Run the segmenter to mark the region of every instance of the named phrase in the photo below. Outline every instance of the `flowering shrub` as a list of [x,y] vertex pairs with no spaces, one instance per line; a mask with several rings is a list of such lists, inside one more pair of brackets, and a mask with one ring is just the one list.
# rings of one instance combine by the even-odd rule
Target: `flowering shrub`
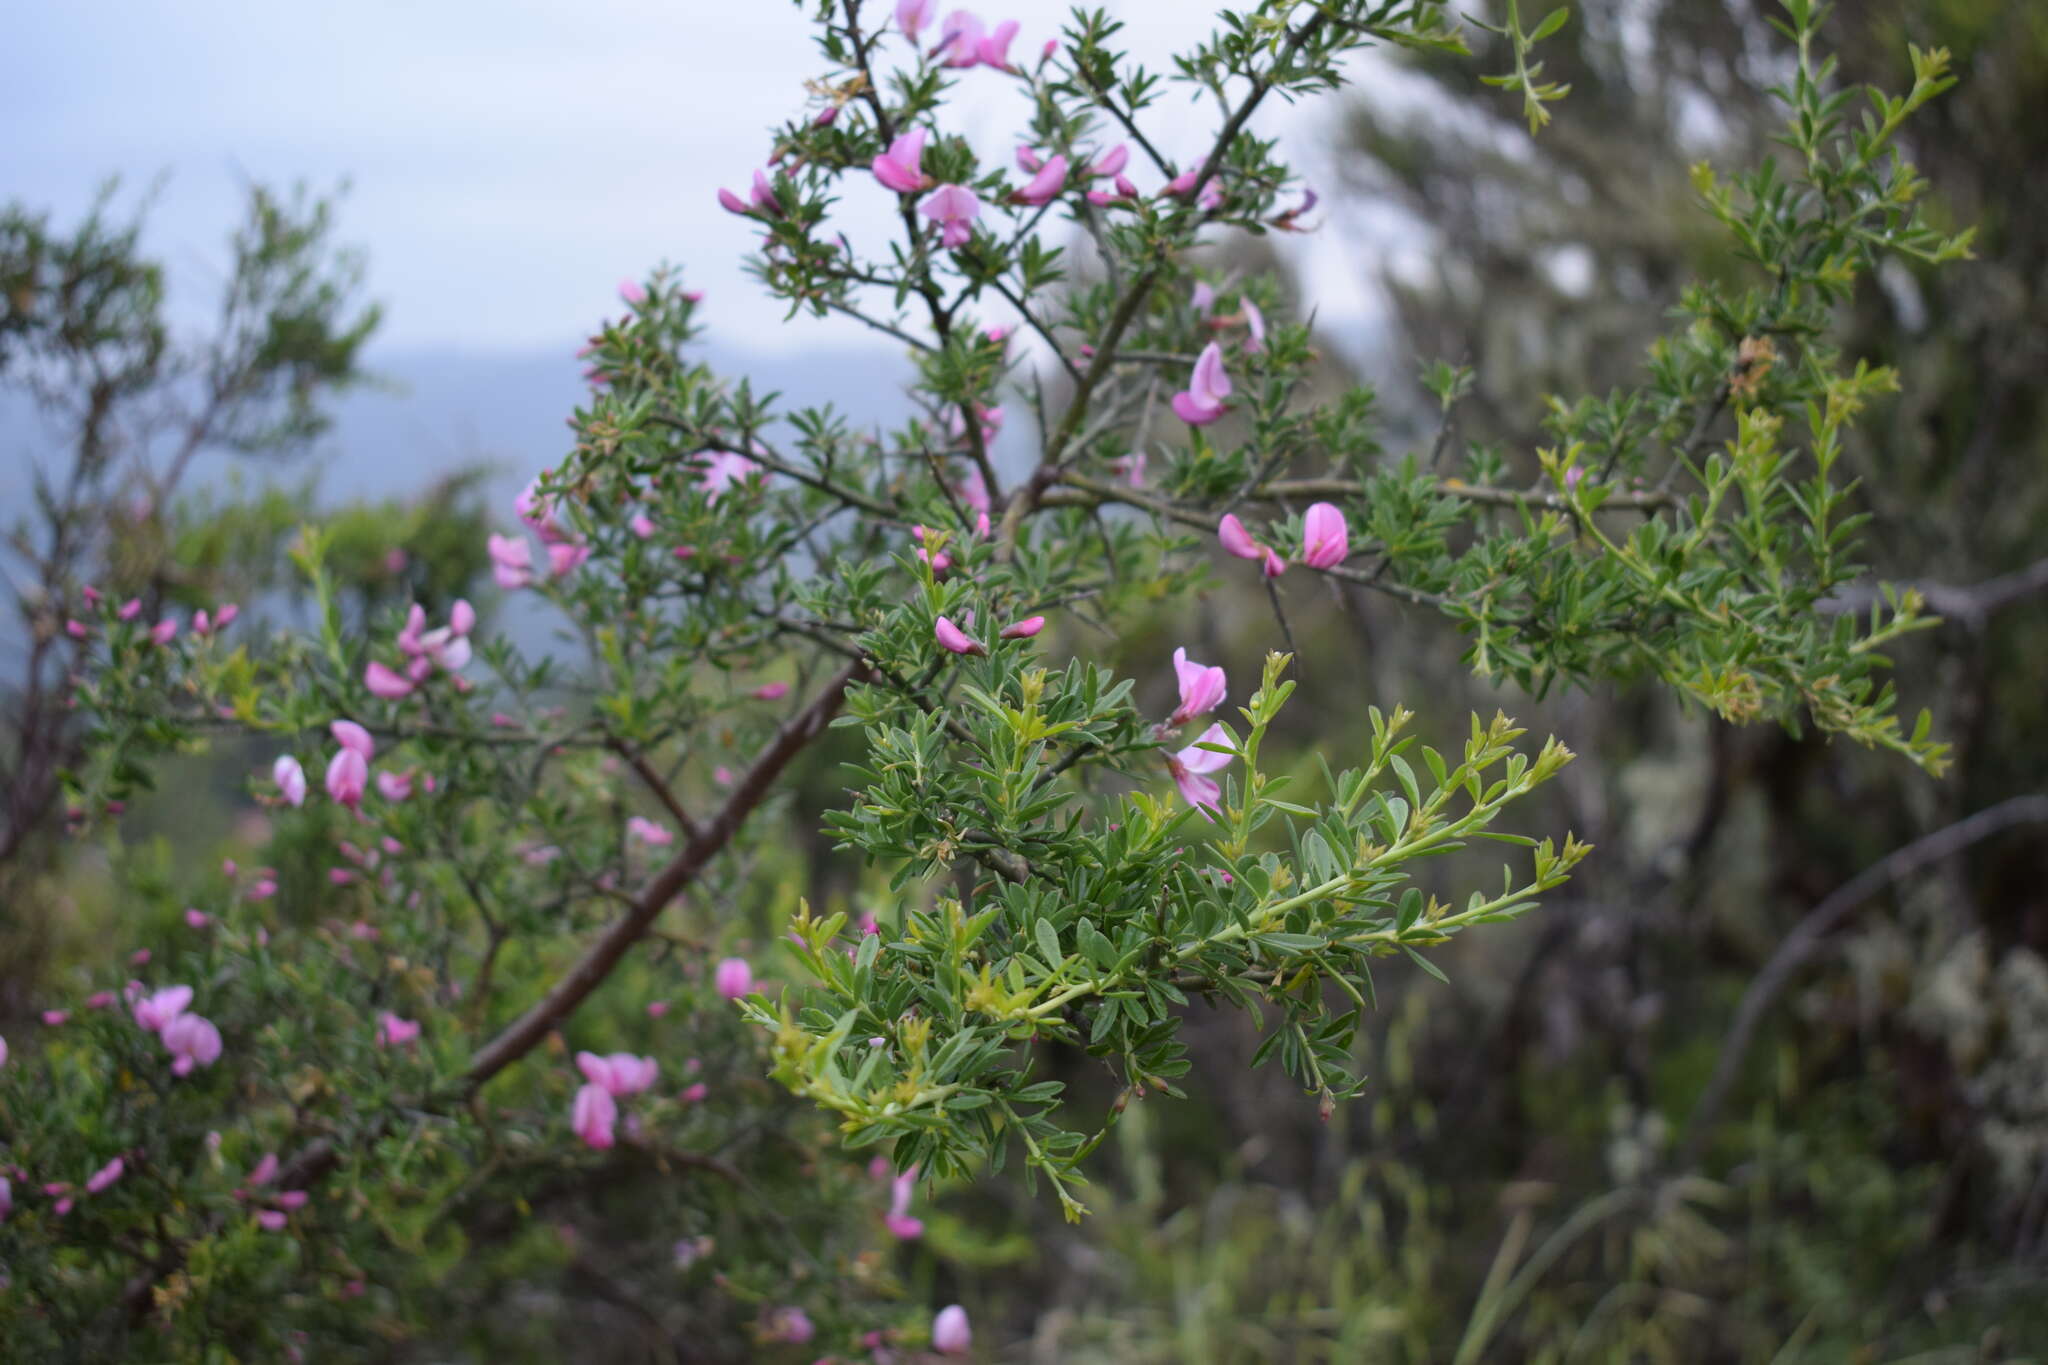
[[[1942,54],[1914,54],[1915,87],[1855,127],[1812,50],[1814,15],[1788,4],[1798,71],[1783,93],[1800,170],[1697,178],[1707,208],[1757,262],[1754,284],[1697,287],[1639,391],[1553,404],[1555,443],[1515,473],[1505,455],[1385,457],[1369,391],[1307,402],[1312,337],[1271,280],[1231,278],[1207,254],[1231,233],[1310,231],[1317,203],[1252,126],[1262,105],[1337,87],[1347,54],[1378,43],[1458,51],[1449,11],[1431,0],[1263,0],[1180,58],[1175,76],[1222,107],[1203,150],[1177,161],[1154,138],[1165,82],[1115,52],[1116,24],[1087,11],[1043,41],[920,1],[817,0],[824,76],[726,207],[761,234],[756,273],[795,312],[854,316],[908,349],[918,369],[901,422],[874,432],[720,378],[693,354],[701,299],[668,270],[622,289],[627,312],[593,336],[573,447],[529,486],[487,546],[497,585],[555,609],[584,658],[526,657],[461,602],[346,630],[319,530],[294,549],[316,609],[312,631],[153,619],[79,586],[77,704],[94,728],[70,798],[94,820],[214,734],[265,739],[248,793],[273,822],[265,866],[184,881],[135,867],[137,897],[194,909],[2,1071],[8,1197],[0,1329],[39,1348],[193,1355],[396,1336],[504,1350],[589,1297],[710,1349],[885,1359],[974,1349],[965,1310],[903,1304],[881,1249],[923,1235],[918,1186],[1021,1163],[1078,1219],[1086,1156],[1127,1101],[1188,1083],[1179,1023],[1191,999],[1245,1012],[1274,1059],[1325,1109],[1362,1088],[1351,1044],[1379,963],[1434,972],[1430,949],[1530,910],[1589,850],[1567,835],[1511,832],[1509,808],[1571,760],[1497,715],[1429,744],[1400,705],[1372,706],[1365,750],[1324,753],[1314,781],[1266,762],[1291,659],[1161,659],[1129,678],[1095,658],[1079,627],[1131,622],[1227,573],[1288,590],[1318,578],[1443,613],[1468,637],[1473,668],[1529,687],[1653,676],[1733,719],[1808,724],[1939,767],[1942,746],[1897,720],[1878,650],[1925,619],[1909,593],[1857,623],[1812,608],[1856,572],[1837,466],[1845,428],[1892,375],[1838,364],[1821,339],[1829,309],[1878,254],[1960,255],[1917,217],[1918,183],[1890,149],[1900,121],[1944,84]],[[944,95],[963,80],[1011,82],[1030,102],[1016,147],[973,146],[947,124]],[[1070,1104],[1040,1061],[1056,1045],[1099,1057],[1121,1091],[1105,1113]],[[1447,899],[1428,859],[1493,840],[1511,847],[1505,878]],[[1536,126],[1556,98],[1513,19],[1516,90]],[[832,213],[857,198],[889,206],[896,238],[855,244]],[[854,895],[824,879],[818,828],[857,865]],[[850,791],[824,794],[812,749],[848,761]],[[1016,466],[1001,441],[1030,425],[1032,457]],[[519,1325],[489,1311],[516,1288]]]

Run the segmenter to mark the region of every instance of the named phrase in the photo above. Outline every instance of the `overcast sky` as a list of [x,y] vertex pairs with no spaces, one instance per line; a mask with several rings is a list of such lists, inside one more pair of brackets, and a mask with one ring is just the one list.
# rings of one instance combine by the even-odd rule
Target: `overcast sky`
[[[691,284],[710,290],[714,333],[727,344],[782,351],[850,337],[857,323],[782,325],[780,313],[739,272],[750,229],[715,205],[719,185],[742,187],[766,145],[764,131],[801,105],[801,82],[820,68],[801,12],[788,0],[508,0],[426,4],[379,0],[317,6],[262,0],[67,0],[11,6],[0,95],[0,194],[75,215],[104,176],[118,172],[134,191],[166,173],[150,241],[181,272],[212,274],[238,205],[241,179],[353,183],[342,213],[344,236],[369,250],[372,291],[389,306],[383,346],[466,350],[574,347],[599,316],[616,308],[615,282],[664,259],[684,265]],[[1341,333],[1370,310],[1356,234],[1328,232],[1290,245],[1314,257],[1321,318]],[[950,126],[973,137],[985,155],[1006,155],[1017,98],[996,72],[970,71]],[[1154,66],[1188,40],[1193,0],[1098,0],[1127,21],[1130,46]],[[1047,0],[1015,0],[1000,11],[1023,22],[1018,55],[1053,37],[1068,6]],[[1265,127],[1300,141],[1308,170],[1333,104],[1297,112],[1275,104]],[[1160,140],[1186,156],[1211,117],[1192,118],[1176,93]]]

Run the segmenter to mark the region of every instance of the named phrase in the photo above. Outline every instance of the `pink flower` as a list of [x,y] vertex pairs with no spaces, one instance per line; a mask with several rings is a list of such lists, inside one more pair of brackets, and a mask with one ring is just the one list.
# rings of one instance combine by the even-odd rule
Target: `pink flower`
[[899,1240],[911,1240],[920,1237],[925,1227],[922,1221],[909,1215],[909,1205],[915,1189],[917,1172],[915,1167],[893,1178],[890,1207],[885,1217],[885,1223],[890,1233]]
[[743,200],[732,191],[722,188],[718,191],[718,201],[727,211],[744,216],[761,213],[771,216],[780,216],[780,208],[768,179],[762,171],[757,170],[753,173],[749,199]]
[[140,612],[143,606],[138,598],[131,598],[118,609],[117,616],[122,621],[132,621]]
[[466,637],[474,627],[476,620],[475,610],[466,599],[458,599],[450,609],[450,628],[455,635]]
[[920,202],[917,211],[941,225],[941,243],[948,248],[958,248],[971,238],[971,224],[978,219],[982,204],[973,191],[960,184],[947,184],[940,186]]
[[399,773],[388,771],[382,771],[377,774],[376,783],[379,793],[388,802],[399,803],[408,800],[413,793],[413,782],[410,773]]
[[652,537],[656,532],[656,523],[644,512],[638,512],[628,520],[628,528],[636,537],[644,540]]
[[[601,1058],[584,1051],[578,1055],[578,1063],[589,1081],[602,1086],[615,1097],[623,1097],[648,1090],[655,1084],[658,1076],[658,1063],[652,1058],[621,1052]],[[593,1074],[593,1067],[584,1064],[586,1060],[597,1065],[597,1074]]]
[[770,1315],[767,1334],[770,1340],[790,1344],[803,1344],[812,1340],[815,1334],[815,1326],[802,1309],[794,1306],[776,1308]]
[[124,1158],[117,1156],[89,1177],[85,1183],[86,1193],[95,1195],[102,1192],[120,1179],[126,1170]]
[[1319,502],[1310,506],[1304,517],[1302,562],[1312,568],[1327,569],[1343,562],[1349,553],[1347,521],[1340,509],[1326,502]]
[[375,742],[368,731],[359,724],[342,718],[330,723],[330,732],[336,741],[346,749],[359,753],[366,762],[375,756]]
[[910,42],[915,43],[925,25],[930,22],[932,12],[938,0],[899,0],[894,11],[899,29]]
[[1009,196],[1009,203],[1031,206],[1041,206],[1047,204],[1059,194],[1065,186],[1068,172],[1068,161],[1064,155],[1054,155],[1041,167],[1026,185]]
[[1020,29],[1019,21],[1007,20],[1002,22],[987,36],[981,39],[976,47],[976,55],[981,64],[998,70],[1009,71],[1008,48]]
[[168,645],[177,634],[178,626],[174,619],[166,618],[153,625],[150,631],[150,640],[158,646]]
[[944,65],[957,68],[970,68],[980,61],[980,47],[986,35],[982,21],[970,12],[956,9],[946,17],[941,26],[940,41],[933,51],[933,55],[940,57]]
[[1575,490],[1583,479],[1585,474],[1585,469],[1575,463],[1566,470],[1563,482],[1567,491]]
[[[102,990],[89,995],[85,1002],[87,1008],[96,1010],[110,1008],[117,1002],[118,997],[114,991]],[[6,1056],[4,1039],[0,1039],[0,1064],[4,1064]]]
[[1214,288],[1207,281],[1197,280],[1191,292],[1191,305],[1199,317],[1205,317],[1214,310],[1216,299]]
[[578,1089],[572,1107],[572,1132],[590,1148],[607,1149],[613,1146],[615,1141],[614,1131],[617,1115],[616,1101],[608,1090],[597,1084],[586,1084]]
[[647,296],[646,290],[637,282],[630,279],[620,280],[618,287],[619,298],[630,307],[636,307],[645,301]]
[[1262,572],[1268,577],[1277,577],[1285,570],[1287,562],[1269,548],[1262,545],[1253,538],[1234,514],[1227,514],[1219,524],[1219,541],[1227,552],[1238,557],[1261,561]]
[[582,565],[591,555],[591,547],[579,543],[557,542],[547,546],[551,577],[564,577]]
[[723,491],[755,475],[762,468],[758,463],[744,455],[725,451],[700,451],[695,458],[702,458],[706,463],[699,485],[707,494],[707,501],[715,502]]
[[701,1081],[692,1084],[679,1093],[679,1098],[686,1103],[698,1103],[703,1101],[708,1094],[708,1085]]
[[273,763],[272,776],[286,802],[295,807],[303,805],[307,792],[307,781],[302,767],[296,759],[289,755],[282,755]]
[[935,638],[942,647],[953,653],[967,655],[981,655],[986,653],[985,647],[970,638],[947,617],[942,615],[937,618],[935,624]]
[[629,835],[650,846],[662,847],[674,842],[674,833],[659,823],[640,816],[633,816],[626,821],[626,830]]
[[531,546],[521,537],[507,537],[492,533],[488,541],[489,556],[492,561],[494,577],[500,587],[510,590],[525,588],[533,582]]
[[374,697],[387,700],[403,698],[413,690],[414,684],[405,677],[381,662],[373,660],[365,667],[364,684]]
[[1266,331],[1263,315],[1257,305],[1247,297],[1242,303],[1242,309],[1248,329],[1248,336],[1243,348],[1248,352],[1257,353],[1263,351]]
[[782,681],[775,681],[763,685],[755,689],[752,694],[753,698],[766,701],[778,700],[786,696],[790,690],[790,684]]
[[43,1011],[40,1017],[43,1024],[47,1027],[59,1027],[66,1023],[70,1017],[68,1011],[57,1009]]
[[1097,157],[1082,173],[1087,178],[1120,176],[1128,164],[1130,153],[1127,143],[1119,143],[1107,152]]
[[1189,662],[1184,647],[1175,649],[1173,659],[1180,695],[1180,704],[1169,718],[1169,724],[1178,725],[1211,711],[1224,700],[1227,690],[1227,676],[1221,666],[1207,666]]
[[646,1012],[651,1018],[661,1018],[666,1016],[670,1011],[672,1007],[668,1001],[655,1001],[647,1003]]
[[87,638],[89,631],[85,625],[74,618],[66,621],[65,630],[72,638],[82,640]]
[[325,785],[330,798],[351,809],[359,807],[368,779],[368,766],[362,754],[353,748],[344,748],[337,751],[329,761],[325,776]]
[[900,193],[915,193],[930,187],[933,182],[921,169],[921,157],[927,133],[921,126],[902,133],[890,145],[887,151],[874,158],[870,168],[885,188]]
[[389,1047],[410,1044],[420,1036],[423,1027],[417,1022],[406,1020],[386,1010],[379,1015],[378,1040],[379,1045]]
[[932,1345],[934,1350],[945,1355],[965,1355],[972,1347],[972,1331],[966,1310],[957,1303],[941,1309],[935,1316],[932,1329]]
[[1188,425],[1201,426],[1218,420],[1227,409],[1226,401],[1233,390],[1224,367],[1220,346],[1212,340],[1200,353],[1194,367],[1189,389],[1176,393],[1171,400],[1173,409]]
[[1184,799],[1194,806],[1214,812],[1219,805],[1221,792],[1219,784],[1204,775],[1222,769],[1232,761],[1232,754],[1203,749],[1204,744],[1228,745],[1228,739],[1220,725],[1213,724],[1195,742],[1168,757],[1169,770]]
[[285,1213],[272,1209],[264,1209],[257,1212],[256,1217],[259,1226],[267,1231],[274,1232],[282,1231],[288,1225],[288,1219]]
[[184,1013],[194,994],[190,986],[178,985],[161,989],[137,1000],[132,1007],[133,1016],[138,1026],[150,1032],[160,1033],[171,1022]]
[[222,1054],[222,1040],[219,1031],[211,1022],[196,1014],[182,1013],[168,1023],[159,1035],[164,1045],[174,1058],[173,1073],[180,1076],[188,1074],[196,1065],[209,1066]]
[[717,964],[714,975],[714,988],[720,996],[729,1000],[738,999],[752,992],[754,980],[750,965],[745,959],[736,957],[723,960]]
[[277,883],[269,877],[263,877],[254,882],[244,894],[244,898],[250,901],[260,901],[268,899],[276,893]]
[[211,917],[196,908],[187,908],[184,912],[184,920],[192,930],[204,930],[211,922]]
[[1034,615],[1006,626],[999,633],[1001,639],[1019,639],[1035,637],[1043,628],[1047,619],[1042,615]]

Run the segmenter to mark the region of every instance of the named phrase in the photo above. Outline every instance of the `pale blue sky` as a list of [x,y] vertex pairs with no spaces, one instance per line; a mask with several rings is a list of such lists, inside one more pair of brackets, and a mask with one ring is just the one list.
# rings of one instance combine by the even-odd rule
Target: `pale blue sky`
[[[151,241],[181,272],[207,274],[237,207],[239,178],[353,182],[343,213],[344,237],[368,249],[373,292],[389,305],[383,347],[478,350],[571,347],[614,302],[614,283],[664,258],[684,264],[692,283],[711,291],[710,321],[722,341],[750,349],[795,349],[851,339],[850,323],[788,326],[739,271],[749,229],[715,205],[718,185],[741,186],[767,143],[762,133],[801,102],[801,81],[818,67],[801,11],[787,0],[595,0],[577,5],[524,0],[422,4],[372,0],[323,7],[240,0],[71,0],[10,6],[0,106],[0,194],[75,214],[105,175],[118,172],[134,190],[167,171]],[[1111,0],[1136,50],[1158,65],[1206,7],[1186,0]],[[954,125],[1000,156],[1016,97],[993,72],[969,72]],[[1331,235],[1300,246],[1325,261],[1324,321],[1363,314],[1362,267]],[[1045,0],[1015,0],[1000,12],[1021,19],[1020,55],[1054,35],[1068,6]],[[1177,95],[1163,140],[1191,142],[1210,118],[1188,119]],[[1306,116],[1276,108],[1272,129],[1313,132],[1333,110]]]

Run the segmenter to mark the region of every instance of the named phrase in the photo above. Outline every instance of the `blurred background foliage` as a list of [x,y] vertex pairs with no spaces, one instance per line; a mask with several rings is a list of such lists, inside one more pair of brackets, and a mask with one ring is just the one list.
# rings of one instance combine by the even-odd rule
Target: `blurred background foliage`
[[[1762,727],[1729,729],[1648,688],[1530,698],[1471,677],[1443,623],[1326,583],[1294,584],[1283,601],[1305,682],[1270,745],[1312,770],[1315,753],[1362,750],[1367,702],[1407,701],[1426,735],[1498,706],[1581,753],[1531,824],[1573,829],[1598,847],[1560,902],[1448,954],[1451,983],[1390,973],[1361,1046],[1374,1087],[1327,1120],[1277,1072],[1247,1067],[1256,1039],[1196,1015],[1193,1099],[1135,1099],[1098,1157],[1093,1219],[1074,1229],[1012,1181],[945,1190],[899,1268],[909,1295],[968,1304],[992,1358],[1026,1361],[1968,1361],[2048,1358],[2048,842],[2023,826],[1869,884],[1766,997],[1723,1102],[1701,1107],[1747,991],[1814,907],[1918,836],[2042,788],[2048,762],[2048,222],[2037,206],[2048,156],[2048,10],[2034,0],[1858,0],[1829,25],[1845,82],[1904,83],[1907,43],[1951,49],[1961,84],[1913,121],[1906,142],[1948,222],[1978,226],[1978,260],[1928,273],[1894,264],[1865,284],[1837,337],[1847,356],[1898,367],[1903,389],[1854,438],[1873,578],[1920,585],[1947,624],[1898,648],[1901,688],[1955,744],[1955,769],[1937,782],[1895,758]],[[1685,174],[1700,159],[1726,171],[1769,153],[1767,87],[1784,74],[1784,46],[1752,0],[1601,0],[1545,44],[1545,77],[1573,87],[1540,140],[1527,137],[1518,99],[1472,85],[1470,63],[1415,59],[1358,87],[1337,157],[1352,196],[1401,218],[1406,249],[1359,263],[1391,305],[1380,386],[1388,449],[1494,453],[1531,475],[1548,394],[1601,394],[1635,376],[1682,285],[1740,271]],[[231,596],[281,614],[295,610],[281,552],[316,501],[313,486],[223,479],[145,509],[109,496],[99,582],[201,605]],[[17,1036],[53,980],[142,930],[122,920],[116,868],[67,857],[46,821],[47,858],[18,853],[0,901],[0,1031]],[[476,581],[485,526],[474,476],[456,476],[409,504],[321,509],[337,533],[330,559],[362,610],[414,595],[433,613]],[[1233,574],[1193,612],[1113,636],[1080,628],[1064,642],[1168,695],[1170,649],[1234,662],[1241,701],[1254,659],[1281,636],[1265,594]],[[787,864],[764,872],[828,909],[857,908],[886,884],[830,854],[814,816],[841,795],[840,751],[815,758],[785,811]],[[239,804],[244,760],[216,752],[198,789],[136,809],[124,834],[134,858],[212,860]],[[575,1340],[637,1349],[631,1312],[576,1275],[549,1280]],[[521,1297],[530,1261],[478,1252],[479,1300]],[[1415,376],[1440,361],[1472,371],[1448,417]],[[165,346],[146,296],[129,321],[130,356]],[[1075,1053],[1062,1079],[1107,1103],[1117,1087]],[[20,308],[0,318],[0,381],[23,326]],[[588,1237],[636,1214],[591,1198]],[[354,375],[323,345],[314,385]],[[1254,243],[1235,265],[1269,264]]]

